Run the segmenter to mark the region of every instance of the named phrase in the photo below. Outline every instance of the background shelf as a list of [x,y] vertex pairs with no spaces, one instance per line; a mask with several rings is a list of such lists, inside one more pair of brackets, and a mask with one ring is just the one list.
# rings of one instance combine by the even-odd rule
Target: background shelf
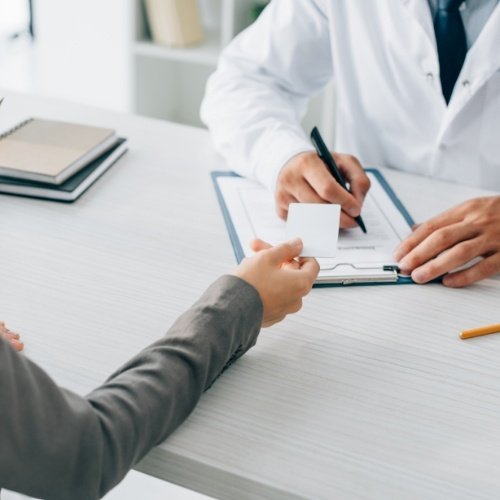
[[[152,41],[143,0],[132,0],[132,38],[131,42],[132,66],[131,110],[137,113],[196,126],[203,126],[199,117],[199,110],[203,97],[207,80],[216,67],[221,52],[230,41],[253,21],[252,12],[257,4],[262,4],[264,0],[198,0],[205,34],[202,44],[183,48],[171,47],[157,44]],[[333,113],[334,96],[333,87],[329,86],[326,90],[312,100],[303,124],[307,132],[314,125],[319,125],[326,137],[333,137]]]
[[212,31],[206,31],[203,43],[194,46],[181,48],[163,46],[155,43],[150,40],[140,40],[133,43],[133,51],[136,56],[140,56],[156,58],[166,60],[184,61],[189,63],[210,65],[215,68],[220,53],[222,49],[220,35],[219,33]]

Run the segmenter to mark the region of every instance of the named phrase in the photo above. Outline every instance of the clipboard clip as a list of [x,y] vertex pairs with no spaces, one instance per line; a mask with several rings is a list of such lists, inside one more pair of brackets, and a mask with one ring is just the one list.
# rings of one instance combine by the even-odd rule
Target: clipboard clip
[[320,270],[328,270],[332,271],[338,269],[342,267],[347,267],[351,268],[356,271],[371,270],[375,270],[387,272],[392,272],[400,275],[400,268],[396,265],[393,264],[389,265],[385,265],[377,264],[379,265],[367,264],[355,264],[347,262],[338,262],[333,265],[323,264],[321,258],[317,260],[320,262]]
[[[371,264],[359,265],[355,265],[351,263],[337,263],[333,266],[326,266],[321,268],[321,270],[336,271],[335,274],[322,277],[321,272],[317,283],[324,283],[348,285],[355,284],[382,283],[393,283],[398,282],[399,278],[404,277],[399,274],[400,268],[395,264],[387,265],[380,264],[378,265]],[[352,272],[341,272],[342,267],[352,268]]]
[[383,271],[392,271],[398,273],[396,274],[400,274],[400,269],[398,266],[394,265],[383,265]]
[[384,271],[392,271],[396,273],[400,278],[411,278],[411,275],[409,274],[405,274],[401,273],[401,269],[396,265],[384,265],[383,268]]

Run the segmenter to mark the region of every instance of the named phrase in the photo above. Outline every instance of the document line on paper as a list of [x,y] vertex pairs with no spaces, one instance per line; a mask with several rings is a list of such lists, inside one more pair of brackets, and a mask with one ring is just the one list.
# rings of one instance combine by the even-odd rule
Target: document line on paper
[[[318,258],[321,267],[320,279],[338,276],[341,281],[346,276],[361,274],[372,276],[374,281],[380,276],[385,276],[392,273],[382,268],[386,266],[394,265],[393,252],[396,247],[411,231],[410,224],[375,174],[368,172],[372,185],[363,205],[362,214],[369,232],[364,234],[360,228],[341,229],[339,233],[337,255],[333,258]],[[280,219],[276,213],[274,200],[272,194],[257,182],[236,176],[222,176],[217,178],[217,182],[236,234],[245,256],[254,254],[249,245],[253,238],[259,238],[274,245],[285,241],[285,231],[286,223]]]

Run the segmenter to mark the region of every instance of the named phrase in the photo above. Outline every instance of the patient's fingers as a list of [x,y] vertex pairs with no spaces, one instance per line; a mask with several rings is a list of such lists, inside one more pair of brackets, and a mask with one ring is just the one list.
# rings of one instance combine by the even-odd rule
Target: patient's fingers
[[20,341],[20,337],[19,333],[11,331],[6,327],[4,322],[0,322],[0,337],[4,339],[11,344],[12,347],[17,351],[22,351],[24,347],[24,343]]
[[257,239],[252,240],[250,244],[251,249],[255,252],[259,252],[259,251],[271,248],[273,246],[268,243],[260,239],[256,238]]
[[14,339],[18,340],[20,337],[19,333],[8,331],[4,332],[2,332],[1,335],[2,336],[6,339],[9,340]]
[[20,340],[12,339],[9,342],[14,349],[19,352],[23,350],[24,348],[24,343],[19,341]]

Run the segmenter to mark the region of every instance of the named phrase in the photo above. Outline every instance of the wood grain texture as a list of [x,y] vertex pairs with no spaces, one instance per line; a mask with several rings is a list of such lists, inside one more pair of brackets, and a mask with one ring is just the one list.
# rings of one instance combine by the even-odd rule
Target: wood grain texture
[[[400,499],[498,499],[500,491],[500,334],[461,342],[458,331],[499,321],[500,281],[497,277],[458,291],[437,285],[377,286],[315,289],[305,300],[303,311],[270,329],[262,331],[257,346],[231,367],[203,397],[198,407],[181,428],[140,463],[138,469],[219,498],[329,499],[333,498]],[[0,195],[0,284],[1,318],[24,335],[26,354],[42,365],[59,383],[84,395],[139,349],[158,338],[216,277],[236,265],[208,173],[224,166],[212,152],[206,131],[51,101],[8,94],[1,112],[69,119],[114,128],[130,139],[130,151],[75,204],[67,205]],[[392,171],[383,171],[417,222],[460,201],[485,192]]]

